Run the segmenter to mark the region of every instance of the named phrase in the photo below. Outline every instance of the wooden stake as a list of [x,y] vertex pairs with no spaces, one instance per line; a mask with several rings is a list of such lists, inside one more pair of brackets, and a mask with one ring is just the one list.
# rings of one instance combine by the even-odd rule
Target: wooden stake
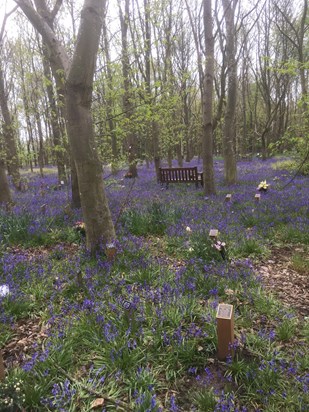
[[106,255],[109,261],[112,261],[115,257],[117,250],[115,245],[111,243],[112,244],[107,244],[106,247]]
[[228,202],[231,200],[232,195],[231,194],[227,194],[225,198],[225,201]]
[[255,199],[258,203],[260,201],[261,195],[259,194],[255,194]]
[[0,349],[0,381],[4,381],[5,377],[5,371],[3,359],[2,352]]
[[234,342],[234,310],[233,305],[223,303],[218,305],[216,317],[217,321],[217,328],[218,348],[217,355],[219,360],[225,360],[228,355],[232,355],[233,353],[231,346]]

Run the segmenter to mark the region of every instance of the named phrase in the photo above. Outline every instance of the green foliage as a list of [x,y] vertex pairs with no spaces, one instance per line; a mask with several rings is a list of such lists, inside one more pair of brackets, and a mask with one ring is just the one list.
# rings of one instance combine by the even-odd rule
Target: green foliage
[[160,202],[154,202],[144,208],[138,210],[133,208],[126,210],[122,217],[123,223],[128,230],[135,235],[139,236],[156,235],[164,235],[169,224],[176,223],[179,219],[182,213],[173,206],[170,207]]
[[304,253],[296,252],[291,258],[291,260],[292,268],[300,274],[309,275],[309,264],[308,253],[304,251]]
[[10,412],[18,410],[22,410],[25,400],[25,395],[22,384],[22,381],[17,378],[13,376],[8,378],[3,382],[0,381],[0,410],[3,412]]
[[199,412],[213,412],[215,409],[217,402],[216,397],[212,388],[203,388],[194,393],[192,397],[194,403],[197,407]]
[[[22,244],[24,247],[39,246],[47,246],[56,244],[60,242],[79,243],[83,240],[83,237],[77,232],[73,228],[64,226],[64,220],[61,216],[58,219],[62,226],[53,218],[48,219],[44,226],[41,226],[40,218],[35,220],[31,214],[25,212],[21,214],[9,213],[0,212],[0,231],[2,239],[2,243],[6,245],[18,245]],[[55,228],[50,227],[55,225]]]
[[222,254],[214,247],[214,241],[209,238],[209,233],[205,232],[194,232],[190,235],[190,239],[188,243],[188,247],[186,251],[187,256],[203,259],[204,262],[219,262],[223,260]]
[[15,215],[14,213],[10,214],[5,214],[0,212],[0,232],[5,243],[17,244],[25,242],[29,237],[28,229],[31,223],[32,219],[31,215],[25,212],[20,216]]
[[256,257],[260,257],[267,254],[268,250],[258,239],[248,237],[250,238],[243,238],[238,244],[233,246],[231,249],[231,254],[236,257],[247,257],[251,256]]
[[290,160],[281,160],[276,163],[272,166],[275,169],[283,169],[299,173],[305,175],[309,175],[309,136],[305,119],[299,119],[299,123],[294,126],[290,126],[287,130],[284,136],[276,142],[270,144],[269,147],[272,154],[283,154],[281,153],[289,154],[294,159]]
[[276,238],[280,241],[287,244],[300,243],[300,244],[309,245],[309,232],[303,231],[299,229],[293,225],[281,225],[276,231]]
[[28,317],[30,314],[34,312],[35,306],[33,301],[25,296],[20,296],[19,300],[13,299],[11,299],[9,295],[8,298],[7,296],[3,301],[3,307],[9,317],[10,315],[16,322],[16,320]]
[[294,318],[287,317],[280,322],[276,329],[276,331],[278,338],[282,341],[289,341],[295,334],[297,330],[298,324],[297,320]]

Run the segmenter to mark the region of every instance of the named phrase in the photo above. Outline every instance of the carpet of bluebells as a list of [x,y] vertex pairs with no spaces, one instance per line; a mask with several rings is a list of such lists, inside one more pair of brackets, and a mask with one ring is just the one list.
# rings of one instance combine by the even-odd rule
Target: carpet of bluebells
[[[53,411],[133,411],[137,412],[164,411],[178,412],[201,411],[309,411],[309,322],[283,306],[271,295],[265,292],[257,268],[259,259],[269,254],[272,247],[287,244],[303,245],[307,249],[309,242],[309,179],[302,176],[293,177],[291,173],[275,166],[276,160],[239,162],[239,183],[231,188],[223,185],[223,163],[219,160],[215,164],[218,195],[207,197],[193,184],[170,184],[168,190],[156,182],[153,167],[140,166],[138,179],[124,179],[124,170],[113,176],[105,173],[106,190],[117,232],[117,257],[109,262],[102,249],[95,258],[86,253],[84,236],[76,228],[76,222],[82,222],[81,211],[69,209],[70,194],[67,186],[58,191],[55,169],[46,170],[46,177],[25,173],[29,188],[24,192],[13,192],[15,205],[11,211],[0,210],[0,285],[6,285],[11,293],[0,297],[0,347],[4,349],[14,337],[17,324],[38,323],[43,333],[8,369],[5,383],[0,384],[0,410]],[[235,309],[235,332],[234,355],[223,362],[217,360],[216,310],[219,302],[232,303]],[[258,203],[255,199],[257,185],[265,179],[270,186]],[[209,229],[219,229],[217,248],[209,238]],[[228,203],[225,198],[229,192],[233,196]]]

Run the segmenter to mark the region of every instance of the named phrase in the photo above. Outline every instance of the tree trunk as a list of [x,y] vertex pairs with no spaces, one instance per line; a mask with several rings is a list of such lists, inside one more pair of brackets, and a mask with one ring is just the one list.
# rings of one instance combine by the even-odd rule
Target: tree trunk
[[[95,64],[102,24],[103,6],[100,0],[86,0],[81,15],[81,22],[75,51],[67,82],[66,106],[67,112],[67,127],[73,158],[76,168],[82,209],[86,227],[86,240],[88,249],[94,253],[101,242],[108,243],[115,239],[115,232],[105,193],[101,166],[98,156],[94,137],[93,122],[91,116],[91,103],[93,79]],[[88,62],[81,66],[80,62]]]
[[171,169],[172,165],[173,157],[173,152],[171,148],[169,149],[168,150],[168,165]]
[[204,0],[204,25],[205,35],[206,57],[206,63],[204,83],[204,88],[202,105],[203,123],[203,171],[204,193],[206,195],[216,194],[214,175],[213,152],[213,89],[214,67],[214,39],[212,31],[212,9],[211,0]]
[[38,160],[40,172],[40,176],[43,177],[44,177],[44,171],[43,173],[44,163],[44,156],[43,141],[43,137],[41,121],[40,115],[38,110],[37,112],[36,110],[35,117],[37,125],[38,133],[38,145],[39,149],[38,156]]
[[127,34],[128,30],[129,12],[129,0],[125,0],[125,13],[122,12],[121,7],[119,7],[121,27],[122,55],[122,70],[124,87],[123,102],[123,110],[126,116],[127,120],[127,148],[129,168],[128,172],[128,176],[133,177],[137,177],[137,163],[136,156],[137,150],[136,137],[132,129],[132,123],[133,109],[132,98],[133,98],[131,81],[130,76],[130,66],[128,45]]
[[175,148],[176,150],[177,159],[178,165],[179,167],[183,167],[183,162],[182,147],[181,143],[178,143]]
[[7,166],[9,174],[12,176],[14,186],[19,190],[20,182],[19,162],[18,155],[17,146],[14,126],[8,105],[8,96],[5,90],[4,74],[2,69],[0,66],[0,104],[3,120],[3,131],[6,154]]
[[[102,170],[95,146],[94,136],[90,111],[88,107],[87,97],[88,93],[75,81],[74,76],[70,76],[67,83],[67,127],[71,145],[73,157],[77,173],[79,189],[80,190],[82,211],[86,226],[87,239],[87,248],[94,252],[99,245],[100,241],[104,244],[110,242],[115,239],[115,234],[107,201],[104,191],[102,175]],[[78,135],[78,139],[73,138]]]
[[235,118],[237,98],[237,64],[235,54],[236,53],[235,46],[235,36],[234,13],[234,9],[238,0],[229,1],[231,0],[222,0],[226,25],[226,49],[227,57],[228,75],[227,98],[223,132],[223,144],[224,166],[225,183],[229,185],[237,183],[237,167],[234,146],[236,130],[235,127]]
[[12,203],[12,200],[8,181],[6,173],[6,170],[4,161],[0,159],[0,205],[4,204],[8,206]]
[[111,168],[112,174],[116,174],[118,170],[117,164],[118,162],[118,154],[117,139],[115,131],[115,126],[113,118],[113,112],[114,102],[111,93],[113,86],[113,76],[111,68],[112,63],[111,61],[107,28],[106,21],[106,13],[104,13],[103,26],[102,30],[103,32],[103,36],[104,48],[106,59],[106,73],[107,77],[106,86],[107,91],[106,94],[106,107],[107,121],[111,138],[112,157]]
[[53,145],[53,151],[56,162],[57,169],[58,173],[58,182],[66,181],[64,154],[65,149],[63,146],[62,136],[65,135],[61,129],[60,123],[58,119],[58,112],[54,94],[52,79],[50,68],[48,61],[48,56],[47,51],[45,46],[43,46],[43,64],[44,74],[45,78],[50,80],[46,82],[46,88],[49,106],[49,110],[50,122],[52,131]]
[[[101,31],[104,9],[102,0],[85,0],[81,13],[81,20],[73,58],[71,63],[65,50],[44,18],[37,13],[31,3],[27,0],[15,0],[33,25],[41,34],[50,54],[51,67],[56,71],[61,72],[63,76],[62,81],[66,85],[65,94],[67,129],[72,153],[72,157],[76,167],[83,215],[86,228],[86,242],[88,250],[93,254],[99,247],[115,239],[115,232],[105,193],[102,172],[94,142],[94,133],[91,115],[91,106],[94,70]],[[47,8],[44,0],[36,1]]]
[[72,193],[71,206],[73,209],[77,209],[81,208],[81,201],[79,189],[77,172],[76,170],[75,163],[74,163],[71,158],[71,178],[72,182],[71,183]]

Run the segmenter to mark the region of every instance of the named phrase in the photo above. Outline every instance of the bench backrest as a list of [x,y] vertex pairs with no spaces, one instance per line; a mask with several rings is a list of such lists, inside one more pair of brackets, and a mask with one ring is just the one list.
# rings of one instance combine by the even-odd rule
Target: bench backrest
[[187,168],[161,168],[159,169],[160,175],[160,180],[162,183],[167,182],[189,182],[191,181],[196,182],[198,179],[198,174],[197,167],[189,167]]

